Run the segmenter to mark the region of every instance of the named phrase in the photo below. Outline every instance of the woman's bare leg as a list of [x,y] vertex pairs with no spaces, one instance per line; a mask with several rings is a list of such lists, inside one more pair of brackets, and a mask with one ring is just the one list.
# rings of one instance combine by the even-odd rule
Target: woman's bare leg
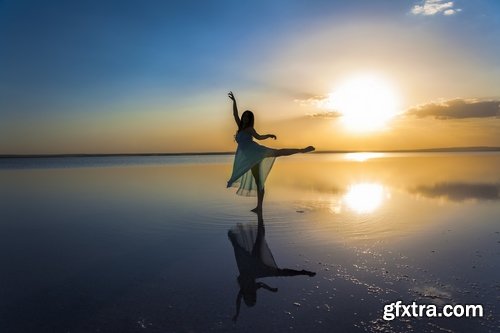
[[[252,167],[251,171],[257,185],[257,194],[258,198],[257,203],[257,207],[250,211],[257,213],[262,212],[262,208],[264,196],[265,191],[263,186],[261,186],[260,181],[260,163]],[[315,150],[314,146],[309,146],[302,149],[279,149],[275,151],[274,157],[287,156],[299,153],[305,153],[310,152]]]
[[310,152],[315,150],[316,149],[312,146],[308,146],[308,147],[301,149],[294,149],[296,148],[288,149],[280,149],[276,150],[275,157],[286,156],[287,156],[299,153],[305,153]]
[[259,168],[260,170],[260,164],[256,164],[251,170],[253,175],[256,183],[257,185],[257,194],[258,198],[257,203],[257,207],[251,210],[251,211],[256,213],[260,213],[262,212],[262,208],[264,195],[264,190],[263,186],[261,189],[260,178],[260,173]]

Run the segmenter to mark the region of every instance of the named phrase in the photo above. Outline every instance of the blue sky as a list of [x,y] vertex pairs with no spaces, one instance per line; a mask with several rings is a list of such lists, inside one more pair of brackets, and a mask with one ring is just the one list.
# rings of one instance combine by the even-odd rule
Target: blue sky
[[[500,66],[500,1],[452,1],[453,14],[445,15],[444,10],[431,14],[411,12],[417,6],[449,3],[445,1],[421,1],[130,1],[0,1],[0,138],[2,142],[0,153],[26,152],[71,152],[70,142],[78,144],[76,149],[91,151],[100,137],[108,152],[135,149],[146,151],[160,149],[161,145],[147,145],[154,138],[140,139],[140,131],[148,132],[148,123],[165,122],[165,131],[190,131],[189,126],[202,122],[214,127],[214,131],[228,130],[225,115],[213,115],[215,110],[226,108],[225,92],[230,89],[237,91],[250,105],[285,105],[280,98],[292,101],[307,94],[322,95],[327,87],[320,86],[321,79],[295,83],[283,73],[307,71],[319,78],[319,73],[309,69],[315,63],[340,63],[336,58],[336,52],[366,52],[357,38],[365,38],[371,43],[380,39],[380,47],[405,57],[404,51],[415,37],[415,43],[428,43],[420,48],[428,64],[432,63],[431,55],[452,62],[460,59],[455,66],[468,69],[459,76],[466,82],[468,73],[472,73],[470,87],[452,82],[440,93],[409,96],[405,108],[432,101],[437,97],[498,98]],[[135,130],[135,146],[120,146],[120,135],[126,143],[136,118],[144,119],[145,123]],[[173,137],[161,136],[160,140],[170,141],[174,138],[191,141],[184,150],[196,150],[196,138],[183,137],[181,133],[172,133]],[[223,150],[230,145],[220,137],[214,140],[214,146],[200,145],[200,149]],[[85,126],[99,128],[100,124],[104,127],[95,131],[92,146],[85,146],[86,135]],[[373,62],[375,67],[389,60],[374,53]],[[109,146],[105,128],[110,128],[113,137]],[[297,116],[308,111],[295,109],[290,113]],[[408,61],[408,76],[415,76]],[[164,150],[175,150],[166,141]],[[275,119],[285,115],[284,111],[278,111]],[[68,145],[59,144],[67,139]],[[397,32],[397,40],[391,35]]]

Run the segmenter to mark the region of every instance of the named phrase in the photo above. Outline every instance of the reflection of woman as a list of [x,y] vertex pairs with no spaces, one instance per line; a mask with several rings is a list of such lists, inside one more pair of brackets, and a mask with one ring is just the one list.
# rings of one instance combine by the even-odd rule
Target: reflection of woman
[[239,272],[238,281],[240,288],[236,301],[236,313],[233,318],[235,322],[240,312],[241,299],[243,299],[246,305],[250,307],[256,305],[257,290],[263,288],[273,292],[277,292],[278,288],[273,288],[262,282],[257,282],[256,279],[267,277],[290,276],[303,275],[314,276],[316,273],[304,270],[284,269],[278,268],[271,252],[264,237],[265,231],[262,215],[258,213],[259,219],[258,225],[250,224],[238,224],[228,231],[228,236],[233,246]]
[[276,157],[310,152],[316,149],[311,146],[301,149],[273,149],[258,144],[252,139],[263,140],[269,138],[277,139],[275,135],[271,134],[262,135],[258,134],[254,128],[254,116],[252,112],[248,110],[243,113],[240,120],[236,100],[232,92],[229,92],[229,97],[233,102],[233,113],[238,129],[237,133],[235,138],[238,144],[233,167],[232,175],[226,187],[235,186],[239,187],[237,194],[246,196],[253,195],[257,191],[258,200],[257,207],[251,211],[257,212],[262,210],[262,205],[264,194],[264,184]]

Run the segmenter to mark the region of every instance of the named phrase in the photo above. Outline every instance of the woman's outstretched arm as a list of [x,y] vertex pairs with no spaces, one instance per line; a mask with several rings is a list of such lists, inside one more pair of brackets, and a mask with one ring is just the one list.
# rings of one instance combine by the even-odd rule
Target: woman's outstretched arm
[[277,137],[275,135],[271,134],[261,135],[257,133],[255,129],[252,129],[251,132],[252,135],[255,139],[260,140],[264,140],[270,138],[272,138],[276,140]]
[[258,282],[258,284],[257,282],[258,288],[263,288],[273,292],[277,292],[278,290],[278,288],[273,288],[262,282]]
[[236,100],[232,92],[231,91],[228,93],[228,97],[233,101],[233,115],[236,123],[239,128],[240,125],[240,121],[241,121],[239,116],[238,111]]

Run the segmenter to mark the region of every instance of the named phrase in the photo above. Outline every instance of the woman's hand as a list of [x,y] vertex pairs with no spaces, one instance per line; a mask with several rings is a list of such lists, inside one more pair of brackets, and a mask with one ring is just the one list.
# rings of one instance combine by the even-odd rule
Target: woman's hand
[[231,90],[228,94],[228,96],[233,102],[233,115],[236,123],[239,129],[241,121],[241,120],[238,114],[238,110],[237,103],[233,94]]

